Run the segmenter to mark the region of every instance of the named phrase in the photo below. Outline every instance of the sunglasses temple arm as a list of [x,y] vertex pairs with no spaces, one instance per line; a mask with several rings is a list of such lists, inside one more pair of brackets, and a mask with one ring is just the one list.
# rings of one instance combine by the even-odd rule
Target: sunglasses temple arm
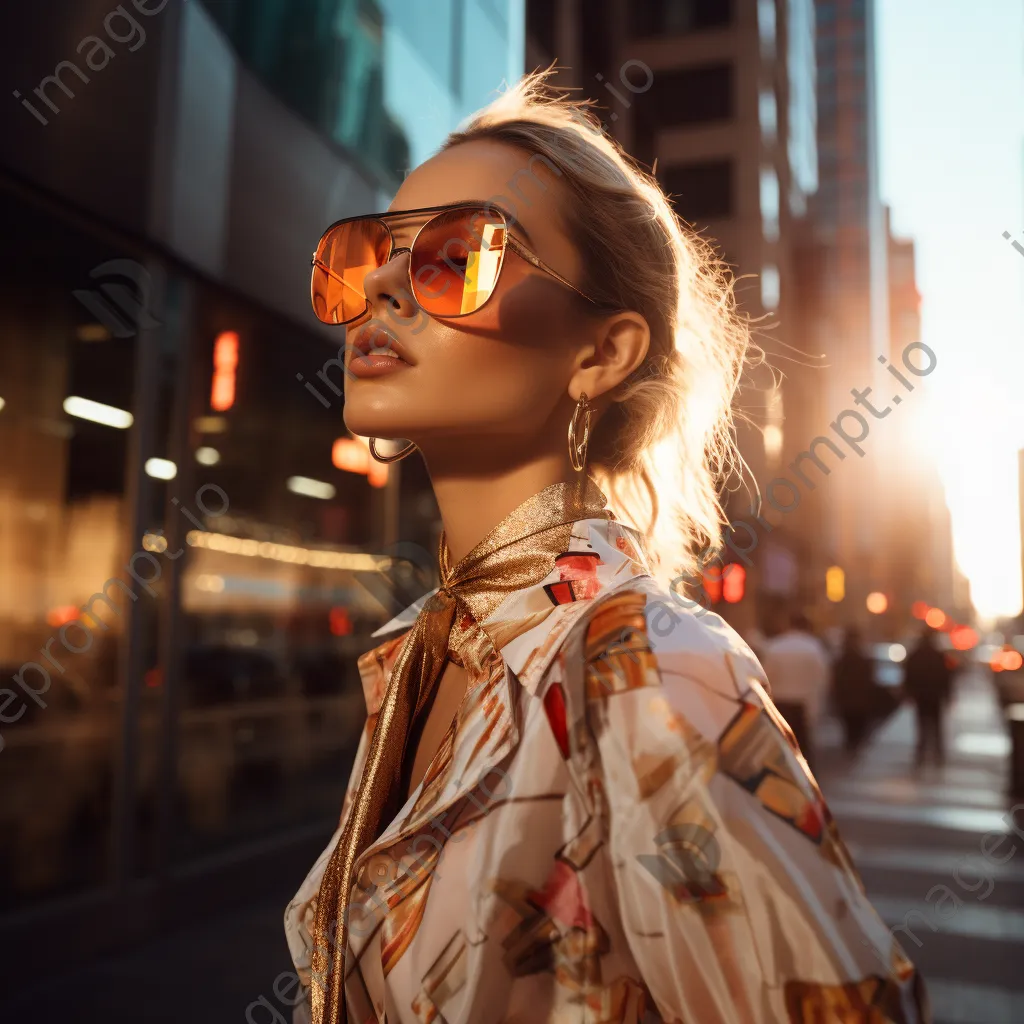
[[547,265],[522,243],[512,236],[508,234],[507,243],[510,248],[536,268],[541,270],[592,304],[598,305],[598,303],[552,268]]

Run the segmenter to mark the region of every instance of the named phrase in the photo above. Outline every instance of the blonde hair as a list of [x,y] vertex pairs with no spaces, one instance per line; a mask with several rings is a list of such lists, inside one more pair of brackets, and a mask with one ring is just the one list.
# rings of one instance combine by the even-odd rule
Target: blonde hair
[[564,212],[569,233],[582,258],[583,279],[574,283],[604,307],[633,310],[644,316],[651,330],[650,349],[643,362],[611,395],[614,401],[591,432],[587,467],[605,492],[618,517],[641,532],[657,578],[666,585],[677,572],[692,577],[701,559],[720,546],[725,519],[717,488],[740,464],[731,409],[750,343],[750,325],[736,310],[732,277],[709,243],[680,222],[659,183],[603,132],[587,101],[574,101],[547,84],[551,69],[525,76],[446,139],[443,149],[481,138],[503,141],[531,153],[527,174],[537,158],[557,177],[573,199]]

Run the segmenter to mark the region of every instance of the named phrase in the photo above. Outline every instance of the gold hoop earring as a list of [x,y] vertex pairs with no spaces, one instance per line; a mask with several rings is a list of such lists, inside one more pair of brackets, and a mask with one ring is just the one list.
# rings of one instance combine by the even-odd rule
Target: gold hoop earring
[[376,438],[369,437],[369,450],[373,458],[378,462],[388,464],[397,462],[403,459],[416,450],[416,444],[411,442],[399,452],[390,456],[382,456],[378,454],[375,446]]
[[[584,469],[589,438],[591,417],[591,408],[585,393],[581,392],[568,428],[568,443],[570,459],[574,469],[579,472]],[[577,434],[581,413],[583,418],[582,437],[578,439]]]

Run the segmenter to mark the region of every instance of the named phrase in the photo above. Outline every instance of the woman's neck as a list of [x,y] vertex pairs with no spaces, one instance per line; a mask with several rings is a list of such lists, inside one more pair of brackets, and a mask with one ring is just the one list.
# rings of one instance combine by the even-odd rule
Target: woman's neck
[[431,472],[431,480],[445,532],[451,566],[455,565],[519,505],[544,488],[552,484],[573,479],[576,475],[563,457],[549,456],[488,475],[468,475],[464,472]]

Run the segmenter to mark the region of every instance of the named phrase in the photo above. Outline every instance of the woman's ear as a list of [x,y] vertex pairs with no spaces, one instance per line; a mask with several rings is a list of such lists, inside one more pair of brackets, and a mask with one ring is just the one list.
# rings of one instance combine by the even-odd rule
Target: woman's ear
[[576,370],[569,382],[569,394],[576,399],[584,391],[590,399],[595,399],[611,391],[642,364],[650,348],[650,329],[645,317],[633,311],[624,311],[603,319],[596,328],[596,337],[592,343],[582,347],[579,353]]

